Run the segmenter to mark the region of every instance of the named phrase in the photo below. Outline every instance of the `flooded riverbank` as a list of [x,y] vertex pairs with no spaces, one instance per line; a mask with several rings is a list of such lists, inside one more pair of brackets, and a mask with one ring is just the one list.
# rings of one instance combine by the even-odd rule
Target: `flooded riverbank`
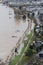
[[2,4],[0,4],[0,60],[1,58],[4,62],[5,61],[7,57],[11,52],[11,50],[15,47],[16,47],[17,44],[19,39],[22,37],[28,26],[28,24],[27,20],[25,21],[21,19],[23,18],[19,19],[15,18],[15,15],[13,9],[6,6]]

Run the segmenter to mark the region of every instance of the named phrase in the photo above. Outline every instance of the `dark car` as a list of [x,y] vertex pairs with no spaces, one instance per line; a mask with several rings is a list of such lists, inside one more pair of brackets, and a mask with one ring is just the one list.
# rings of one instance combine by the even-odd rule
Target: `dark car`
[[41,53],[40,52],[39,57],[43,57],[43,53]]
[[41,24],[40,27],[40,32],[42,36],[43,34],[43,24]]
[[43,22],[43,10],[40,10],[39,12],[39,16],[38,17],[41,22]]

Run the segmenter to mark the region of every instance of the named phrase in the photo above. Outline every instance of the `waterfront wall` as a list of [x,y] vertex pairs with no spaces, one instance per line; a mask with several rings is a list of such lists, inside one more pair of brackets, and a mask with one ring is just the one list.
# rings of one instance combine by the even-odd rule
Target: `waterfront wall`
[[20,46],[22,43],[24,39],[29,31],[30,27],[29,29],[29,23],[28,26],[26,30],[24,32],[22,36],[22,38],[21,36],[17,43],[15,48],[12,49],[11,52],[3,64],[4,65],[9,65],[9,63],[14,56],[16,55],[15,50],[16,47],[18,51],[19,47],[20,49]]

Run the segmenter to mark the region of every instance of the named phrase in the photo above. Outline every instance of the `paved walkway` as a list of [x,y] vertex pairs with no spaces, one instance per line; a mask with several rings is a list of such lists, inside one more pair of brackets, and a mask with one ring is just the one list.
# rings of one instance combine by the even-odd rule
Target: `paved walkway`
[[24,56],[28,46],[29,46],[29,44],[33,36],[33,33],[31,37],[31,38],[28,43],[24,51],[24,52],[19,60],[19,62],[15,65],[19,65],[19,64],[21,61],[23,57]]

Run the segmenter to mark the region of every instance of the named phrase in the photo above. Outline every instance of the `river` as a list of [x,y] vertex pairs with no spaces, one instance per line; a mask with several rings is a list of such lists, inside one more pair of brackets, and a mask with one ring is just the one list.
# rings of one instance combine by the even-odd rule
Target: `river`
[[11,51],[13,48],[14,46],[15,48],[18,41],[20,38],[21,36],[22,38],[22,36],[26,30],[28,26],[28,24],[27,20],[25,21],[21,18],[22,19],[15,18],[15,15],[13,9],[6,6],[7,5],[0,4],[0,59],[4,59],[3,62],[11,52]]

